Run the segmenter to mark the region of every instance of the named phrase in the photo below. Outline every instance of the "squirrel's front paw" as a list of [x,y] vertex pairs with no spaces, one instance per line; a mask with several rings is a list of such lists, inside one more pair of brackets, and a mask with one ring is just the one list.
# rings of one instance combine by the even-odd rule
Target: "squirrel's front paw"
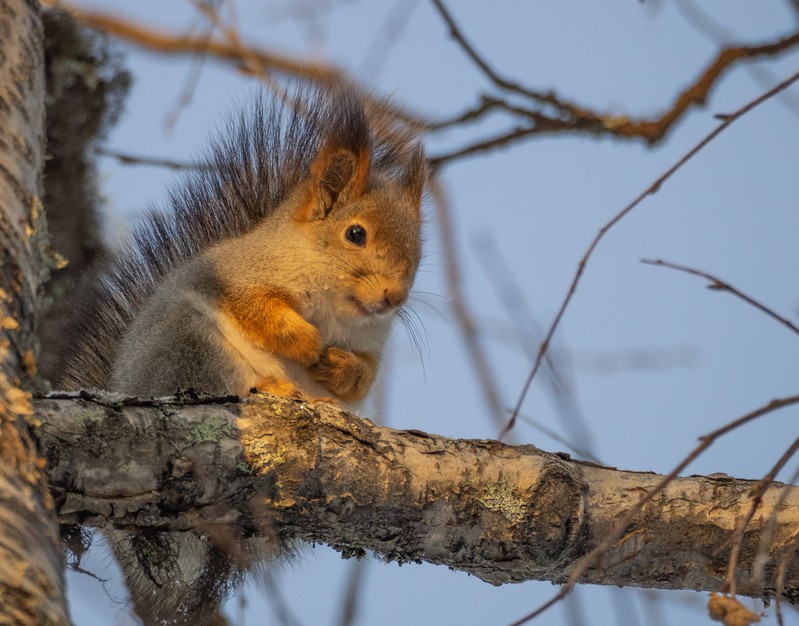
[[323,342],[321,336],[315,327],[305,322],[303,325],[298,325],[292,329],[292,339],[285,348],[288,357],[305,367],[309,367],[319,362],[324,353],[323,348]]
[[336,397],[346,401],[359,400],[366,396],[374,379],[377,361],[372,355],[355,353],[329,345],[323,352],[319,360],[308,368],[313,378],[333,393]]

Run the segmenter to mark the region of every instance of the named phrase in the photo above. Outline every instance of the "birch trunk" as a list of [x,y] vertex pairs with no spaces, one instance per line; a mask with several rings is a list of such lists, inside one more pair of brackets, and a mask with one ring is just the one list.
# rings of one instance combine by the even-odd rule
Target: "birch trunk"
[[45,235],[38,194],[43,148],[44,96],[41,25],[38,6],[34,1],[0,0],[0,189],[0,394],[0,623],[22,625],[68,624],[63,591],[63,566],[56,519],[43,471],[30,430],[32,411],[29,394],[22,390],[35,374],[32,334],[36,297],[41,277],[40,248]]

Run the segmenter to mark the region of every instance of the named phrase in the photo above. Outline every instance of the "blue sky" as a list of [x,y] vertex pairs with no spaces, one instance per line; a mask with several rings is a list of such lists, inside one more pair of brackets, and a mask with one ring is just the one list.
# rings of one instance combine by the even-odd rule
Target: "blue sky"
[[[590,438],[596,455],[611,466],[667,472],[695,445],[697,437],[775,398],[795,394],[799,338],[731,295],[708,290],[701,279],[639,263],[641,258],[661,258],[714,273],[796,322],[799,317],[799,88],[793,87],[784,99],[771,101],[739,120],[608,234],[593,256],[552,347],[562,374],[569,379],[584,424],[569,436]],[[791,53],[771,62],[733,69],[712,92],[706,108],[693,110],[657,148],[585,137],[539,137],[497,152],[452,163],[442,173],[450,200],[466,302],[479,322],[480,334],[505,406],[514,405],[530,367],[529,346],[519,346],[510,314],[496,293],[510,278],[497,276],[494,259],[500,253],[529,315],[544,329],[551,323],[582,255],[600,227],[718,124],[712,115],[735,110],[775,83],[798,71],[799,54]],[[574,102],[616,115],[649,116],[660,113],[715,55],[722,41],[759,43],[796,29],[799,17],[786,2],[752,3],[744,0],[587,2],[541,0],[537,2],[451,3],[450,10],[476,47],[504,74],[539,90],[551,89]],[[433,119],[462,111],[491,87],[450,38],[429,1],[269,2],[239,0],[237,7],[244,38],[255,45],[334,62],[379,94],[388,94]],[[496,437],[451,309],[437,222],[429,206],[427,252],[415,289],[427,303],[413,305],[424,325],[426,342],[421,358],[401,328],[396,334],[386,389],[386,423],[457,437]],[[191,101],[169,131],[164,128],[190,72],[192,60],[151,54],[122,44],[135,80],[124,118],[108,140],[108,148],[189,161],[230,111],[255,93],[253,82],[212,59],[205,61]],[[370,561],[362,597],[362,624],[397,625],[439,623],[502,625],[533,609],[556,590],[546,582],[494,588],[467,575],[432,566],[386,564]],[[663,594],[657,605],[643,591],[579,588],[576,603],[555,607],[534,624],[614,624],[703,623],[705,596],[691,592]],[[792,408],[768,416],[720,440],[689,469],[689,473],[723,472],[748,479],[763,476],[795,436],[799,410]],[[325,547],[315,547],[277,577],[287,603],[302,625],[336,624],[342,590],[352,564]],[[102,158],[100,184],[108,202],[111,230],[163,195],[174,174],[161,168],[123,166]],[[81,5],[106,10],[173,32],[195,22],[190,2],[110,1]],[[70,575],[70,600],[75,624],[128,623],[123,612],[90,577]],[[569,433],[540,379],[523,404],[523,412],[564,435]],[[497,115],[484,123],[430,138],[429,153],[441,153],[508,125]],[[278,623],[258,592],[248,587],[242,624]],[[513,438],[555,452],[564,446],[520,422]],[[389,45],[386,24],[408,11],[402,34]],[[98,551],[89,563],[100,576],[110,575],[109,558]],[[711,33],[690,9],[699,5],[716,23]],[[315,16],[309,20],[294,15],[304,6]],[[799,624],[796,612],[787,612],[785,624]],[[772,77],[757,78],[756,69],[765,67]],[[798,464],[792,463],[782,478],[787,480]],[[582,613],[586,622],[574,621],[570,613]],[[765,623],[777,623],[770,608]],[[644,619],[661,612],[665,620]]]

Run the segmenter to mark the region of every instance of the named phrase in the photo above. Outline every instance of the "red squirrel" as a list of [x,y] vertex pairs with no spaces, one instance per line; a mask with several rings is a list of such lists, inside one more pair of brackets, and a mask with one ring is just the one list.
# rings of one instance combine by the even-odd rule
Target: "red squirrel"
[[408,297],[421,256],[421,199],[426,173],[423,151],[410,130],[390,124],[387,112],[376,107],[367,115],[361,97],[352,89],[301,97],[288,112],[278,101],[261,102],[215,143],[208,163],[170,194],[170,209],[150,212],[134,229],[129,246],[102,264],[95,281],[79,290],[77,324],[64,339],[64,359],[48,373],[54,387],[66,390],[93,387],[144,397],[170,395],[182,388],[210,394],[246,395],[253,389],[310,399],[331,397],[355,408],[370,391],[392,323]]

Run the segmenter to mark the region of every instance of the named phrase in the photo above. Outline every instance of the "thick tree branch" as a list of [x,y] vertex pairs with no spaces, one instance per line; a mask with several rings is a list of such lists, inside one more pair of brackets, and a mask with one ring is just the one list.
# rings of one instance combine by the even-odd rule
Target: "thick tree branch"
[[[233,535],[270,534],[329,544],[353,556],[369,549],[390,560],[431,562],[465,571],[494,584],[532,580],[566,581],[580,558],[591,551],[663,477],[650,473],[628,472],[572,460],[527,446],[510,446],[487,440],[452,440],[416,431],[399,431],[379,426],[324,404],[313,405],[270,398],[254,398],[240,404],[224,402],[183,406],[168,402],[129,405],[87,398],[81,399],[42,399],[35,404],[41,423],[40,442],[48,460],[50,481],[62,523],[206,530],[212,534],[228,531]],[[738,519],[748,511],[753,483],[724,476],[677,478],[645,507],[623,534],[581,578],[581,582],[659,588],[721,590],[729,555],[728,539]],[[776,586],[775,569],[788,554],[782,597],[788,602],[799,603],[799,563],[792,543],[799,527],[799,491],[776,483],[763,494],[762,505],[742,540],[737,575],[739,593],[772,597]],[[770,541],[764,588],[748,585],[763,527],[769,523]],[[782,497],[782,502],[773,522],[767,521]]]

